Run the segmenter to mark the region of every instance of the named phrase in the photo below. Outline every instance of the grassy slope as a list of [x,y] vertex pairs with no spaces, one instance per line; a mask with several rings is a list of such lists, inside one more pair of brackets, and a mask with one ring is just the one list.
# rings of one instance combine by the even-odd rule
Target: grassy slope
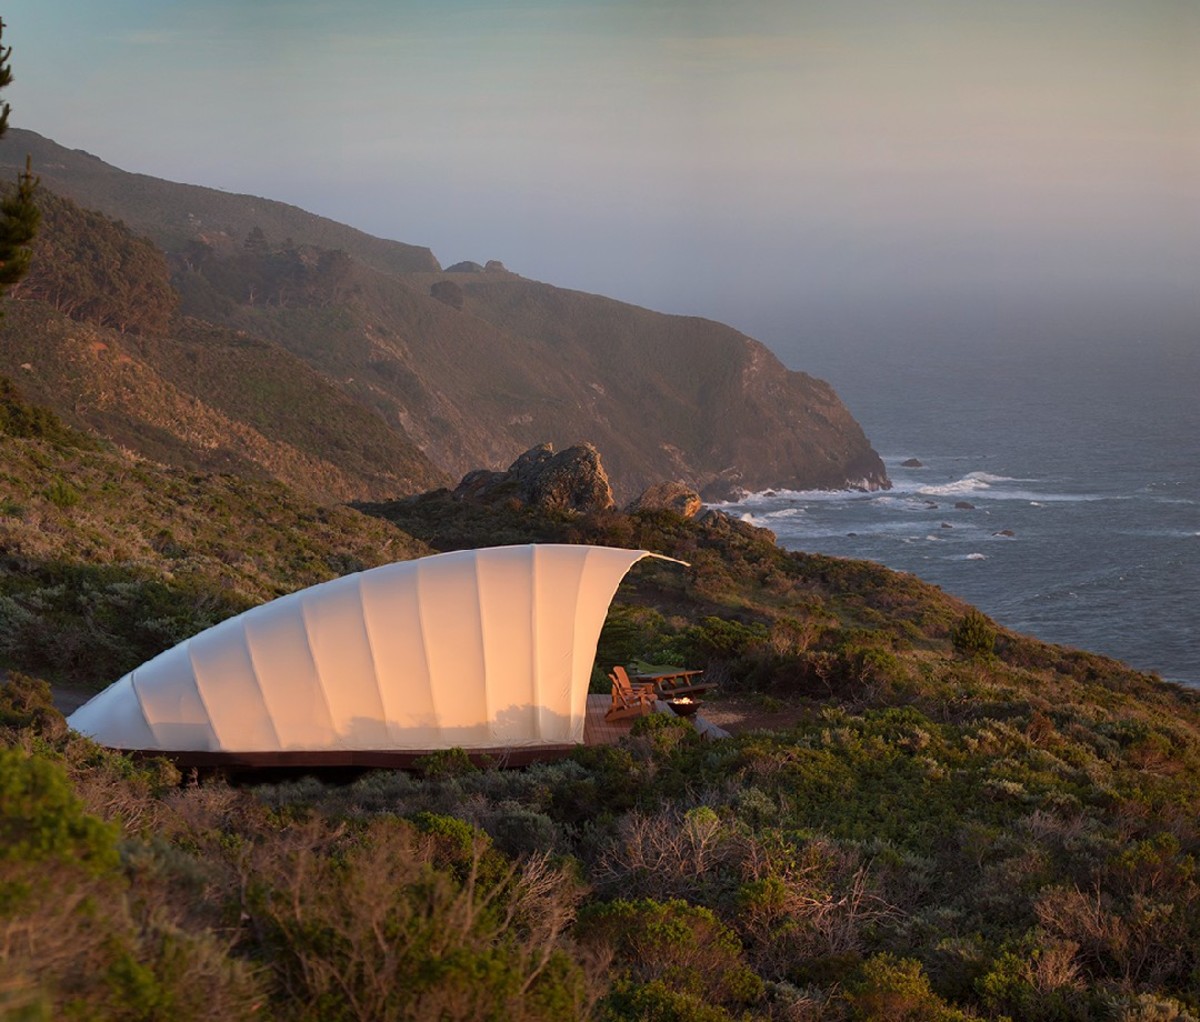
[[419,554],[425,546],[396,529],[346,508],[317,505],[276,482],[257,482],[230,475],[202,475],[164,468],[112,450],[79,448],[71,439],[46,440],[44,427],[31,436],[0,435],[0,550],[0,660],[7,666],[98,689],[152,655],[224,617],[291,590],[374,565]]
[[184,467],[237,472],[255,478],[278,478],[317,499],[342,499],[369,494],[384,496],[420,491],[446,479],[407,439],[389,428],[378,416],[345,396],[310,367],[275,344],[190,322],[179,323],[170,337],[134,337],[66,318],[34,302],[9,302],[4,325],[5,343],[0,348],[0,371],[19,379],[27,393],[79,425],[86,425],[151,458]]

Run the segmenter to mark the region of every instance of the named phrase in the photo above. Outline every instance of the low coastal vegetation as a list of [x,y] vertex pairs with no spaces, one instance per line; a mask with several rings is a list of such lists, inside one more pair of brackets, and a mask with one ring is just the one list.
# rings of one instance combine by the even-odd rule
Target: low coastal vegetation
[[[326,1020],[452,1019],[741,1020],[1183,1020],[1200,1018],[1200,714],[1195,695],[1104,658],[1015,635],[932,586],[873,564],[782,551],[769,533],[715,513],[540,511],[512,502],[482,506],[438,491],[405,501],[335,508],[308,503],[280,485],[161,469],[76,433],[6,390],[0,411],[4,465],[0,594],[0,891],[0,1017],[17,1019]],[[94,688],[185,635],[261,600],[357,568],[437,550],[533,540],[642,547],[690,562],[691,569],[644,561],[621,588],[601,637],[598,664],[642,660],[702,667],[723,686],[712,703],[758,706],[777,723],[706,743],[684,722],[663,715],[638,720],[627,740],[519,771],[477,768],[452,751],[431,757],[420,775],[378,770],[352,780],[305,777],[232,785],[218,777],[183,776],[167,761],[130,762],[69,732],[51,700],[51,684]]]

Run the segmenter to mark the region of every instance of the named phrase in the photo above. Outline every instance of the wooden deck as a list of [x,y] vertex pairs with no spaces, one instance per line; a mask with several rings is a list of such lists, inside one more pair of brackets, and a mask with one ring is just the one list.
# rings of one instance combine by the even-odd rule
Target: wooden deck
[[602,694],[588,694],[587,699],[587,706],[584,731],[584,746],[614,745],[622,738],[628,735],[635,718],[610,722],[605,719],[605,715],[612,703],[611,696]]
[[[220,769],[228,772],[274,770],[302,771],[306,769],[322,770],[388,768],[410,769],[432,750],[337,750],[257,752],[230,752],[125,750],[138,758],[167,757],[183,768]],[[574,745],[542,745],[526,747],[469,750],[468,757],[479,765],[517,767],[559,759],[569,755]],[[604,719],[611,704],[611,696],[602,694],[588,694],[583,745],[590,746],[615,744],[628,735],[635,718],[611,722]],[[690,719],[697,731],[707,738],[727,737],[727,733],[710,724],[699,713]],[[655,703],[657,712],[672,712],[664,701]]]

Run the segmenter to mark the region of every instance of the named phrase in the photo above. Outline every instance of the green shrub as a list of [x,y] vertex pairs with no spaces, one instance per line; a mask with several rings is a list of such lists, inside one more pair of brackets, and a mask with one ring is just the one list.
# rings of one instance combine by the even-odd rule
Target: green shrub
[[76,505],[80,499],[79,493],[67,482],[60,478],[55,478],[47,489],[45,494],[48,500],[56,506],[64,510]]
[[50,685],[46,681],[34,678],[17,671],[12,671],[4,681],[0,682],[0,728],[22,729],[31,728],[37,733],[50,737],[57,737],[65,733],[66,728],[64,716],[54,707]]
[[994,652],[997,634],[984,614],[972,608],[952,627],[950,635],[952,644],[956,652],[965,657],[978,658],[990,658]]
[[59,448],[96,449],[98,445],[88,436],[69,427],[50,409],[28,403],[16,387],[8,378],[0,376],[0,434],[49,442]]
[[699,741],[699,736],[691,722],[672,713],[650,713],[635,719],[630,729],[630,736],[647,738],[655,751],[661,754],[670,754],[681,742],[692,741]]
[[[249,908],[265,954],[278,974],[286,1017],[311,1022],[414,1018],[549,1021],[585,1017],[597,994],[564,933],[581,892],[571,876],[538,856],[522,864],[505,864],[491,883],[481,883],[478,869],[450,870],[440,864],[437,844],[404,820],[379,818],[364,829],[339,836],[320,826],[290,841],[261,845],[254,873],[257,889]],[[427,817],[423,821],[435,832],[464,837],[447,818]],[[476,855],[481,847],[472,835]]]
[[29,756],[18,749],[0,749],[0,863],[57,861],[81,865],[89,871],[103,871],[117,864],[116,828],[86,813],[61,767],[39,756]]
[[604,1002],[602,1019],[606,1022],[705,1022],[736,1022],[736,1017],[723,1008],[709,1003],[700,996],[676,990],[659,980],[641,984],[626,981],[617,985],[616,990]]
[[678,899],[662,902],[647,898],[634,901],[621,900],[586,906],[580,913],[575,934],[583,943],[611,947],[621,972],[640,984],[660,983],[671,990],[708,1003],[731,1007],[753,1004],[761,999],[765,990],[761,979],[745,963],[739,938],[709,910]]
[[845,997],[850,1009],[850,1018],[858,1022],[966,1022],[969,1016],[947,1004],[932,990],[919,962],[912,959],[898,959],[888,953],[871,958],[862,966],[859,976],[847,986]]
[[414,766],[427,778],[439,778],[458,777],[476,772],[477,768],[466,751],[460,747],[453,747],[448,749],[436,750],[416,760]]

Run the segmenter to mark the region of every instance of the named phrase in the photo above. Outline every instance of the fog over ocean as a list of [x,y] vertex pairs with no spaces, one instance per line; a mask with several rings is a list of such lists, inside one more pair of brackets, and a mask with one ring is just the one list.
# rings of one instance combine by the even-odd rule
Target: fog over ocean
[[[973,345],[947,339],[882,348],[851,343],[809,343],[781,352],[786,363],[831,381],[884,459],[895,489],[876,494],[779,492],[752,496],[724,509],[773,530],[786,548],[874,560],[928,580],[976,605],[1004,625],[1046,640],[1110,655],[1171,680],[1200,685],[1200,343],[1185,331],[1166,328],[1153,335],[1043,342],[1035,337]],[[915,457],[923,467],[902,466]]]

